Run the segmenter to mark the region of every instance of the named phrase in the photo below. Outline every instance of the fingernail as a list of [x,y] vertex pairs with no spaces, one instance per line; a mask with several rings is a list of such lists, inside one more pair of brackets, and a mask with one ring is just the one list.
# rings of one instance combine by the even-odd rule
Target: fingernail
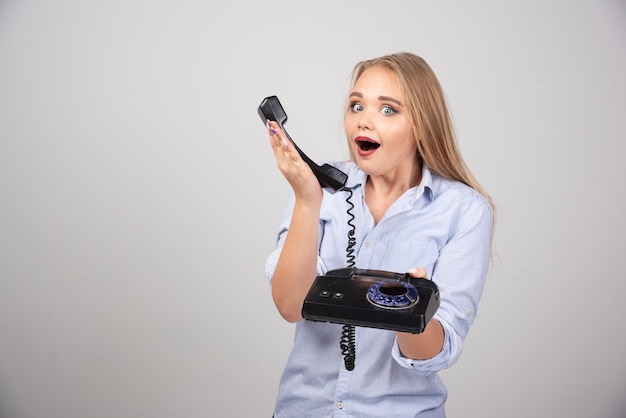
[[275,135],[278,132],[272,127],[270,127],[270,121],[268,118],[266,121],[266,127],[271,133]]

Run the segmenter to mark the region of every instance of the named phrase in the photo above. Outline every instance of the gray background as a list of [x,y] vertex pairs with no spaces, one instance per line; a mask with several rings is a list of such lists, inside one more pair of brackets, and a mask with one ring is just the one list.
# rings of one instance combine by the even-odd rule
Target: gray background
[[256,107],[264,96],[278,94],[290,115],[288,130],[314,160],[347,159],[341,116],[350,71],[357,60],[406,49],[427,59],[444,85],[467,163],[494,198],[499,210],[495,242],[497,255],[489,275],[480,311],[457,366],[441,374],[450,389],[449,417],[626,417],[626,344],[622,331],[626,310],[625,212],[626,4],[623,0],[440,1],[367,1],[265,2],[155,1],[2,0],[0,6],[0,418],[129,417],[270,417],[281,371],[291,346],[293,327],[280,319],[272,304],[263,269],[289,189],[276,168]]

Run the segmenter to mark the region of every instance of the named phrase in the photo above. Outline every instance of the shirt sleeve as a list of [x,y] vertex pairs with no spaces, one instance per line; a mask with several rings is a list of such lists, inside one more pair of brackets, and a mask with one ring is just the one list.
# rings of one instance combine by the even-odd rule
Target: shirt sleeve
[[[270,284],[279,258],[282,250],[282,246],[273,251],[269,256],[266,261],[265,266],[265,272],[268,280]],[[322,260],[318,255],[317,260],[317,275],[323,275],[327,273],[327,269]]]
[[[276,238],[276,249],[267,257],[265,265],[265,269],[266,277],[271,285],[273,275],[283,247],[291,220],[291,216],[293,209],[294,202],[292,197],[283,213],[281,223]],[[322,259],[318,254],[317,261],[317,275],[324,275],[328,270]],[[320,238],[323,233],[323,228],[320,222]]]
[[464,340],[475,317],[484,286],[490,258],[491,236],[493,217],[491,209],[485,201],[480,199],[469,199],[459,206],[456,218],[454,218],[449,240],[441,250],[433,270],[432,280],[437,284],[440,292],[440,305],[434,317],[441,323],[444,330],[444,342],[442,351],[431,359],[423,360],[413,360],[402,356],[396,339],[392,352],[393,357],[402,367],[413,368],[424,376],[449,367],[456,363],[461,353]]
[[433,271],[432,279],[438,286],[440,293],[440,306],[437,313],[464,341],[477,314],[478,304],[482,294],[490,260],[492,223],[493,219],[491,208],[483,199],[470,201],[458,208],[458,215],[455,220],[449,240],[441,249]]

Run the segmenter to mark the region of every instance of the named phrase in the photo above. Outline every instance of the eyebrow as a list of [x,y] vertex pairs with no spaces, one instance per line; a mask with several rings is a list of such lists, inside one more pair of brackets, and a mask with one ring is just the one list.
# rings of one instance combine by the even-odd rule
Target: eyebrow
[[[378,100],[383,101],[387,101],[395,103],[400,106],[403,106],[401,102],[398,100],[392,97],[386,96],[381,96],[383,95],[379,96],[378,95]],[[349,97],[355,96],[361,98],[363,98],[363,94],[359,92],[352,92]]]

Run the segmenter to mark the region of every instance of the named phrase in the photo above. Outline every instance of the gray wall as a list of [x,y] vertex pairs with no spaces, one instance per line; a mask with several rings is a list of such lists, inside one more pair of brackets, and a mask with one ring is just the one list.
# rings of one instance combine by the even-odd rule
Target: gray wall
[[478,316],[458,365],[442,374],[450,390],[448,409],[450,417],[626,417],[626,345],[622,330],[626,311],[625,202],[626,6],[623,0],[426,2],[422,1],[211,2],[207,1],[30,1],[2,0],[0,6],[0,418],[13,418],[270,416],[280,374],[291,345],[293,327],[280,319],[272,304],[263,269],[289,189],[275,165],[256,107],[264,96],[278,94],[290,115],[289,131],[314,160],[346,159],[341,113],[350,71],[357,60],[404,49],[427,58],[445,87],[466,160],[500,208],[495,242],[497,253]]

